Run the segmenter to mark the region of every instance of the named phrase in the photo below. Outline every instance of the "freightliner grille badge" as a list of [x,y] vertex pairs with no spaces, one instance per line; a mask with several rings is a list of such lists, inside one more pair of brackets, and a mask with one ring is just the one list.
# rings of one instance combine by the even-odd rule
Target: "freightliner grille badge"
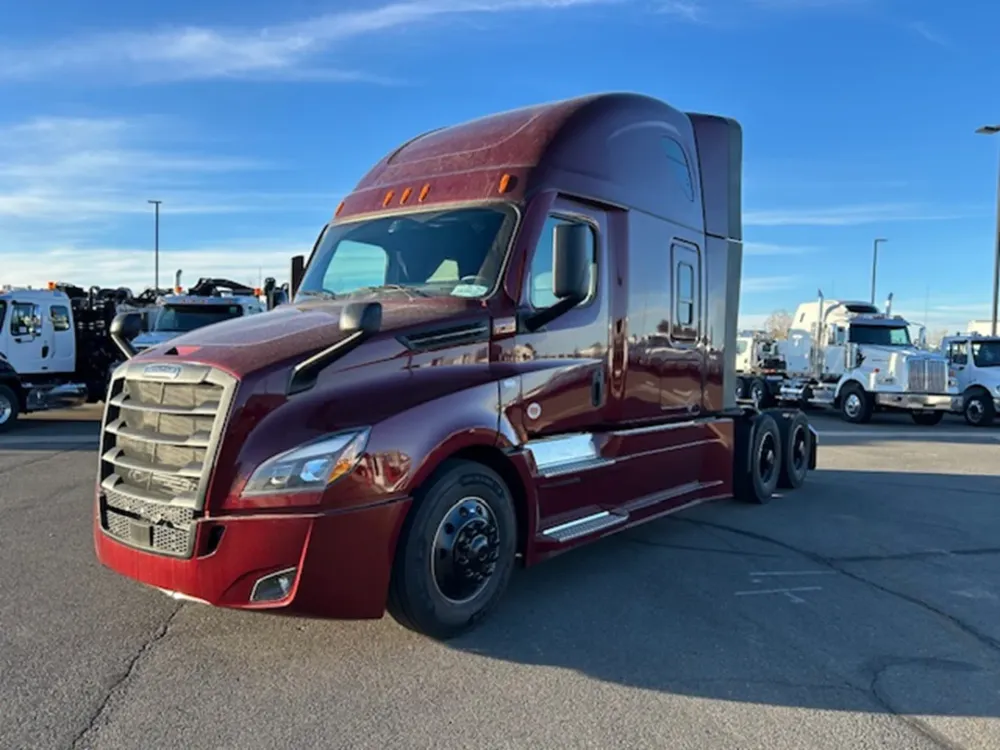
[[152,364],[146,366],[143,370],[143,376],[151,379],[172,380],[177,378],[181,372],[181,367],[177,365],[161,364]]

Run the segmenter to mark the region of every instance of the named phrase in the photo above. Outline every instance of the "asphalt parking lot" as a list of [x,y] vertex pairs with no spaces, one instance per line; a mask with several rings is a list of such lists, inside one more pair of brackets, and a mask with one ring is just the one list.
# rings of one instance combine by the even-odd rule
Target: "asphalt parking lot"
[[821,435],[820,461],[806,488],[760,508],[725,502],[703,506],[561,557],[515,576],[502,607],[478,631],[445,645],[428,641],[385,620],[355,623],[296,620],[181,604],[98,566],[91,545],[91,505],[99,408],[30,419],[0,440],[0,747],[5,748],[581,748],[662,748],[673,750],[1000,748],[1000,429],[975,430],[955,419],[933,428],[917,427],[907,418],[881,417],[860,428],[826,416],[811,416]]

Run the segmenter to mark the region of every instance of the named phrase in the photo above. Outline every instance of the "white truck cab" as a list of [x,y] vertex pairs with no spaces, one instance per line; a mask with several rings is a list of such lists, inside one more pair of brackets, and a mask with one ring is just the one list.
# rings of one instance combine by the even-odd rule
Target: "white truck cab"
[[990,426],[1000,411],[1000,338],[976,333],[968,333],[943,337],[939,348],[949,361],[961,394],[961,411],[967,423],[973,426]]
[[77,353],[75,323],[71,301],[62,291],[43,289],[7,289],[0,292],[0,432],[12,424],[20,413],[76,406],[86,402],[88,395],[88,385],[77,378]]
[[179,294],[162,297],[158,302],[157,310],[151,317],[150,329],[135,338],[132,343],[137,352],[150,348],[195,329],[233,318],[265,312],[268,308],[257,295],[209,296],[189,294]]
[[920,342],[913,342],[910,335],[910,323],[901,316],[890,314],[891,297],[884,313],[869,302],[825,300],[821,294],[818,301],[798,305],[787,340],[780,343],[779,349],[786,359],[788,376],[780,390],[779,400],[786,403],[822,405],[837,408],[846,421],[860,423],[868,422],[876,409],[909,411],[914,422],[923,425],[936,424],[961,401],[956,379],[949,374],[948,362],[943,355],[921,350],[924,334],[921,328]]

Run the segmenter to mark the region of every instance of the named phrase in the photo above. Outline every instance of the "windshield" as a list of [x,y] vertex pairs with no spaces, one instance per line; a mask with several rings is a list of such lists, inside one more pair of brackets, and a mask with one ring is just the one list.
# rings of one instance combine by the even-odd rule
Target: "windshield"
[[903,347],[912,346],[908,328],[902,327],[851,325],[849,332],[849,340],[854,343],[881,346],[898,346]]
[[211,324],[238,317],[242,315],[242,308],[238,305],[171,305],[164,306],[156,317],[153,330],[157,332],[188,332]]
[[974,362],[977,367],[996,367],[1000,366],[1000,341],[990,341],[986,342],[973,342],[971,345]]
[[514,210],[504,206],[453,209],[400,215],[338,225],[330,225],[321,239],[296,296],[297,301],[313,296],[338,298],[356,295],[396,293],[417,296],[454,296],[480,299],[491,293],[498,279],[515,220]]

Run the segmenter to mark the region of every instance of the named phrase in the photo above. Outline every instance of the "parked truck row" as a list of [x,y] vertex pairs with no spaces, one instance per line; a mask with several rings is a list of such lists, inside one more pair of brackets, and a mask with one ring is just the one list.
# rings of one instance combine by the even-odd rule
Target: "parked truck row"
[[[761,410],[736,404],[734,359],[743,248],[741,210],[742,130],[726,117],[682,112],[661,101],[637,94],[605,94],[528,107],[425,133],[393,149],[366,174],[323,229],[308,258],[293,258],[290,305],[200,328],[134,354],[112,374],[102,426],[94,521],[95,554],[105,566],[175,597],[225,607],[334,618],[374,618],[388,611],[407,627],[440,639],[466,631],[497,606],[515,565],[526,566],[697,503],[732,497],[767,503],[778,488],[799,488],[816,464],[816,434],[799,409]],[[112,333],[124,348],[138,316],[127,311],[116,318]]]
[[[259,313],[287,300],[287,291],[269,278],[261,291],[224,279],[201,279],[183,294],[178,270],[173,290],[151,288],[136,296],[128,288],[84,288],[71,284],[53,282],[43,289],[5,287],[0,292],[0,432],[10,429],[23,414],[99,402],[106,394],[112,370],[135,350],[142,350],[199,327],[230,318]],[[110,336],[110,327],[117,313],[134,312],[127,353]]]
[[891,314],[891,296],[884,311],[864,301],[823,300],[821,292],[818,301],[799,305],[786,338],[778,340],[762,331],[745,332],[737,341],[737,397],[764,407],[775,405],[836,409],[847,422],[867,423],[876,410],[907,411],[918,425],[937,425],[946,413],[962,414],[971,426],[990,426],[1000,406],[1000,338],[961,333],[944,339],[935,351],[928,350],[925,329],[920,327],[917,342],[911,341],[911,324],[901,316]]

